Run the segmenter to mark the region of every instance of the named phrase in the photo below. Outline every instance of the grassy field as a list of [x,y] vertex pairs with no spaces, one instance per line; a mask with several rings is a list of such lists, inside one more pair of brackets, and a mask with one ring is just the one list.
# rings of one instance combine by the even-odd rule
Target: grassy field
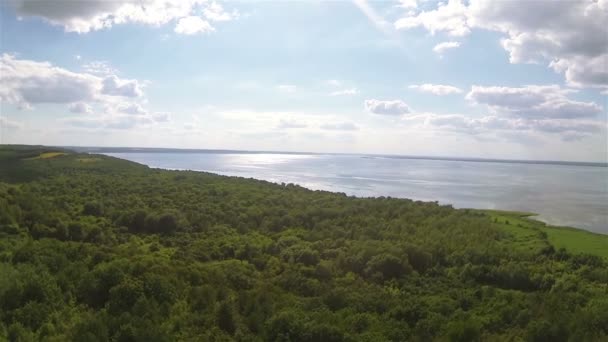
[[92,157],[90,158],[79,158],[76,160],[82,163],[93,163],[101,161],[103,159],[99,158]]
[[39,156],[31,158],[32,159],[48,159],[60,156],[67,154],[63,152],[43,152],[45,153],[41,153]]
[[537,248],[541,248],[547,241],[556,249],[563,248],[572,253],[586,253],[600,256],[608,259],[608,235],[599,234],[569,227],[559,227],[547,225],[545,223],[529,218],[535,215],[530,213],[493,210],[484,210],[490,217],[493,222],[506,232],[510,234],[514,237],[517,244],[523,249],[533,250]]

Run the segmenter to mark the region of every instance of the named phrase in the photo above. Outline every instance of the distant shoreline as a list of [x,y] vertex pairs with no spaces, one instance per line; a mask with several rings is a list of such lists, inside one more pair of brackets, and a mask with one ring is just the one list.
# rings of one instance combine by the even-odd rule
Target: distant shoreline
[[[567,225],[556,223],[552,223],[540,214],[535,212],[523,211],[508,209],[494,209],[478,207],[461,207],[451,203],[428,200],[424,200],[408,197],[400,197],[388,196],[395,198],[415,201],[430,202],[436,202],[442,205],[446,205],[451,206],[455,209],[460,210],[468,210],[488,212],[496,212],[511,216],[514,216],[540,224],[548,229],[569,229],[604,236],[608,236],[608,232],[595,231],[589,228],[584,228],[580,226]],[[281,182],[272,181],[259,178],[220,172],[213,170],[207,170],[188,168],[184,168],[164,167],[156,165],[149,165],[111,155],[116,152],[98,152],[100,153],[115,158],[126,160],[147,166],[152,169],[172,171],[183,171],[207,173],[225,177],[233,177],[247,179],[251,179],[278,184]],[[340,191],[331,190],[315,189],[301,184],[295,183],[299,186],[312,191],[323,191],[337,193]],[[374,196],[364,196],[346,193],[348,196],[360,198],[372,198],[383,197],[382,195]],[[303,155],[328,155],[326,154],[317,154],[299,153]],[[117,152],[119,153],[137,153],[139,152]],[[251,152],[249,154],[259,154],[261,153]],[[199,153],[197,152],[189,152],[192,153]]]
[[336,155],[359,156],[365,158],[409,159],[414,160],[427,160],[450,161],[493,163],[524,164],[558,165],[563,166],[578,166],[601,167],[608,167],[608,163],[594,162],[561,161],[545,160],[528,160],[487,158],[461,157],[426,156],[369,154],[349,153],[329,153],[307,152],[264,151],[255,151],[220,149],[190,149],[168,148],[148,148],[126,147],[93,147],[71,146],[57,146],[63,148],[67,148],[78,152],[93,153],[179,153],[206,154],[274,154],[297,155]]

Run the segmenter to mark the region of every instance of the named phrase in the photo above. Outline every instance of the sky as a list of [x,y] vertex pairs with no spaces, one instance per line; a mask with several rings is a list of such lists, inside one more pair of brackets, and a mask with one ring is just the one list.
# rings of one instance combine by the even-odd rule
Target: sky
[[61,1],[5,0],[0,3],[0,142],[68,146],[116,146],[387,154],[608,162],[608,0],[553,1],[423,0],[379,1],[297,1],[113,0]]

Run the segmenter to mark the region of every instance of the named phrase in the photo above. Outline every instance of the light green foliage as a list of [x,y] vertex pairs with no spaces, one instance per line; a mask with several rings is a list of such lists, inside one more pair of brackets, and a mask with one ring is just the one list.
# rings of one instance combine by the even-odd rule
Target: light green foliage
[[63,152],[40,147],[0,147],[0,341],[345,341],[520,341],[602,341],[608,337],[607,266],[599,236],[573,230],[548,227],[515,213],[460,210],[436,204],[389,198],[356,198],[294,186],[195,172],[154,170],[138,164],[104,156],[69,153],[52,158],[27,159],[45,152]]
[[545,248],[548,243],[556,249],[562,248],[572,253],[583,253],[595,255],[608,259],[608,235],[604,235],[568,227],[560,227],[548,226],[542,222],[530,219],[533,214],[527,213],[512,212],[504,211],[488,210],[483,212],[488,213],[496,225],[502,230],[507,232],[513,236],[517,242],[518,247],[523,249],[534,250],[540,248]]

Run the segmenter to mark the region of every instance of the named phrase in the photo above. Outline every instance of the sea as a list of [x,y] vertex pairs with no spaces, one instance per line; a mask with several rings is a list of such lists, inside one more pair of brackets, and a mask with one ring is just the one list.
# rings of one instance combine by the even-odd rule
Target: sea
[[366,197],[386,196],[426,201],[435,201],[461,208],[496,209],[532,212],[537,214],[535,218],[552,225],[575,227],[608,235],[608,165],[601,163],[589,163],[474,159],[343,154],[324,154],[234,151],[218,150],[124,149],[90,149],[85,151],[100,153],[140,163],[156,168],[204,171],[225,175],[259,179],[279,183],[293,183],[315,190],[324,190],[344,193],[348,195]]

